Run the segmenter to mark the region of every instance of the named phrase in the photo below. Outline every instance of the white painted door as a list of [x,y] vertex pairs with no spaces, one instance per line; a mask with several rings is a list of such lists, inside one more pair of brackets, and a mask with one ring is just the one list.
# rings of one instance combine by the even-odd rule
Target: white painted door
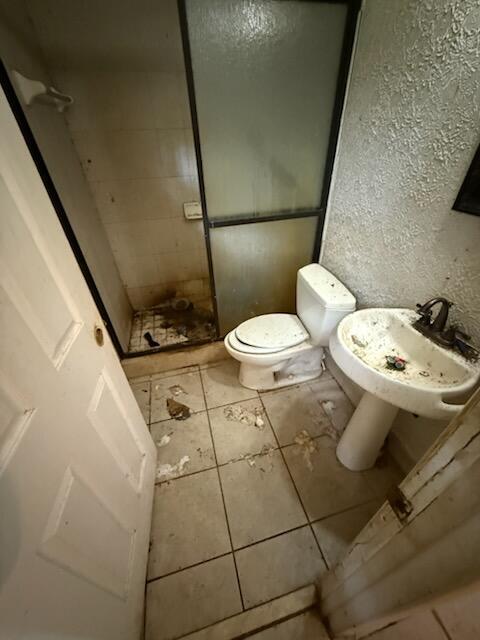
[[103,325],[5,97],[2,91],[0,98],[0,444],[0,638],[132,639],[139,637],[143,615],[144,587],[153,491],[155,449],[111,343],[104,330],[104,346],[97,345],[93,329]]

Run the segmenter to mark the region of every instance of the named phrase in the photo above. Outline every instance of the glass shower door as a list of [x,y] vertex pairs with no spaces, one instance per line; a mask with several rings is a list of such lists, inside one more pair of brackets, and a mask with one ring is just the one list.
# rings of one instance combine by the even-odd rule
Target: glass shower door
[[296,270],[313,259],[318,221],[324,215],[332,162],[332,131],[336,135],[335,105],[338,100],[339,75],[345,55],[347,25],[356,17],[354,3],[292,0],[185,0],[183,18],[186,23],[187,66],[191,71],[190,88],[197,138],[197,154],[201,171],[203,203],[210,244],[219,324],[222,335],[248,317],[275,311],[294,312]]

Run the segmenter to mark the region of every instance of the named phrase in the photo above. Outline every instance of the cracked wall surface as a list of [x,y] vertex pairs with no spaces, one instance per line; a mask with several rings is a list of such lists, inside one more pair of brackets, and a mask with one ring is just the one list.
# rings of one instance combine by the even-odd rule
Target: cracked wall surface
[[456,303],[451,313],[472,335],[476,343],[480,345],[480,217],[454,212],[451,208],[480,139],[480,0],[366,0],[361,21],[357,46],[337,154],[336,171],[331,193],[321,262],[344,282],[356,296],[360,306],[412,307],[436,295],[444,295]]

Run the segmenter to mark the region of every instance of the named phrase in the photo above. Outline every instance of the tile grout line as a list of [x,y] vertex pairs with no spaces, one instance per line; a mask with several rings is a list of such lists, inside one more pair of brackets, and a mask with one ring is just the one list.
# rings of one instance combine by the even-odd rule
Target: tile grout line
[[[192,569],[217,559],[229,556],[237,552],[242,551],[277,538],[308,527],[308,522],[286,530],[285,530],[267,537],[263,538],[221,554],[217,555],[211,557],[164,574],[146,580],[147,584],[169,577],[178,573]],[[247,611],[249,608],[253,608],[259,605],[254,605],[243,610]]]
[[202,376],[200,369],[199,374],[206,410],[208,424],[216,465],[216,469],[224,511],[228,534],[230,542],[231,552],[235,570],[241,603],[242,611],[245,611],[245,605],[242,591],[240,581],[236,558],[235,556],[228,515],[226,507],[226,503],[218,464],[218,460],[216,450],[210,418],[207,407],[207,400]]
[[448,630],[442,620],[435,607],[431,609],[432,613],[433,616],[445,635],[446,639],[451,640],[452,640],[452,638]]
[[315,541],[321,557],[327,570],[329,569],[329,566],[324,555],[314,531],[307,512],[300,495],[300,493],[296,485],[285,457],[272,422],[269,416],[265,406],[261,397],[260,396],[260,401],[262,405],[264,411],[269,421],[283,461],[296,493],[300,504],[304,513],[309,527]]
[[203,565],[215,560],[226,557],[233,554],[231,551],[226,552],[186,566],[155,577],[149,578],[146,581],[146,585],[172,576],[184,571],[188,571],[192,569]]

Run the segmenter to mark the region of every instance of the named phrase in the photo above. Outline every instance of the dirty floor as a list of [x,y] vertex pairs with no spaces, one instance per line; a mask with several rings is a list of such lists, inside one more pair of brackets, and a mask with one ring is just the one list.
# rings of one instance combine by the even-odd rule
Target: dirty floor
[[[132,327],[128,352],[141,352],[182,343],[197,343],[202,341],[215,339],[215,328],[211,300],[206,300],[193,303],[175,308],[179,300],[171,299],[151,308],[135,312],[132,321]],[[145,335],[150,334],[150,341]]]
[[[335,458],[335,444],[354,409],[328,371],[313,382],[260,394],[238,384],[238,362],[227,360],[210,365],[186,368],[130,381],[158,449],[158,459],[147,583],[145,640],[172,640],[313,582],[332,565],[381,503],[391,485],[399,480],[399,471],[389,462],[366,472],[349,472]],[[169,413],[179,403],[189,408],[176,415],[187,419],[172,419]],[[304,638],[295,632],[291,637]]]

